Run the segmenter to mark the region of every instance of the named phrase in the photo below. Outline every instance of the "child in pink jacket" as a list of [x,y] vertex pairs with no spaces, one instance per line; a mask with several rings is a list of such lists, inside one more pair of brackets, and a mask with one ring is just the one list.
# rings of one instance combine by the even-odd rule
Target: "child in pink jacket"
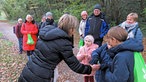
[[[85,42],[84,46],[80,48],[78,54],[77,55],[77,59],[80,61],[82,61],[80,62],[86,65],[89,65],[89,61],[91,60],[91,55],[92,51],[94,51],[97,47],[98,49],[98,45],[94,44],[94,39],[92,35],[87,35],[84,39],[84,44]],[[94,82],[94,76],[92,75],[84,75],[84,82]]]

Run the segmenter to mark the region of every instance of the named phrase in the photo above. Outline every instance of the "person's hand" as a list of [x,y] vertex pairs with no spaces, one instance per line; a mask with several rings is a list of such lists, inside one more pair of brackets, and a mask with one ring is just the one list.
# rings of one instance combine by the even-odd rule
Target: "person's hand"
[[100,64],[93,64],[95,65],[91,65],[92,69],[92,71],[90,75],[95,75],[96,71],[99,70],[100,66]]
[[86,54],[84,54],[84,57],[88,57],[88,55]]
[[92,70],[93,71],[99,70],[100,66],[100,64],[93,64],[92,66],[91,64]]

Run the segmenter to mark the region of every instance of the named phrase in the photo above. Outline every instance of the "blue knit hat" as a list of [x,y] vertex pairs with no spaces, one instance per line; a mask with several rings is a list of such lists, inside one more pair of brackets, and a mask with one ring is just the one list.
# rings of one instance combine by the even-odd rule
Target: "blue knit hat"
[[100,4],[96,4],[94,7],[94,9],[98,9],[101,10],[101,5]]

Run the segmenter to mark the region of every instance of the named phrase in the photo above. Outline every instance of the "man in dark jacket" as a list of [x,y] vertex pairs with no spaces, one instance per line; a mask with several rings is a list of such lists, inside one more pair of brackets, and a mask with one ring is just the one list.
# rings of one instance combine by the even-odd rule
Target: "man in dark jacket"
[[94,38],[94,40],[95,38],[94,43],[100,46],[102,45],[103,37],[105,36],[109,29],[109,26],[106,21],[105,18],[104,14],[101,12],[101,5],[100,4],[96,4],[94,7],[94,11],[92,15],[88,18],[87,25],[89,22],[89,27],[86,27],[85,30],[85,34],[91,34]]

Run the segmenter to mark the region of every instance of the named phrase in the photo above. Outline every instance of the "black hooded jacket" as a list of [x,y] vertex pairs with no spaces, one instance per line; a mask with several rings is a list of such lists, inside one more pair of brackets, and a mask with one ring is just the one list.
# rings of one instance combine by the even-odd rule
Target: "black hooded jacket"
[[38,41],[36,45],[36,48],[33,55],[31,56],[31,60],[29,61],[28,62],[24,68],[19,78],[19,82],[50,82],[51,78],[55,77],[54,76],[54,70],[59,63],[63,60],[64,60],[67,65],[74,71],[78,73],[85,74],[90,74],[92,70],[92,68],[88,65],[84,65],[80,63],[74,55],[72,49],[72,44],[70,40],[70,38],[67,33],[60,29],[61,28],[56,28],[53,26],[48,25],[48,26],[41,29],[39,33],[39,37]]

